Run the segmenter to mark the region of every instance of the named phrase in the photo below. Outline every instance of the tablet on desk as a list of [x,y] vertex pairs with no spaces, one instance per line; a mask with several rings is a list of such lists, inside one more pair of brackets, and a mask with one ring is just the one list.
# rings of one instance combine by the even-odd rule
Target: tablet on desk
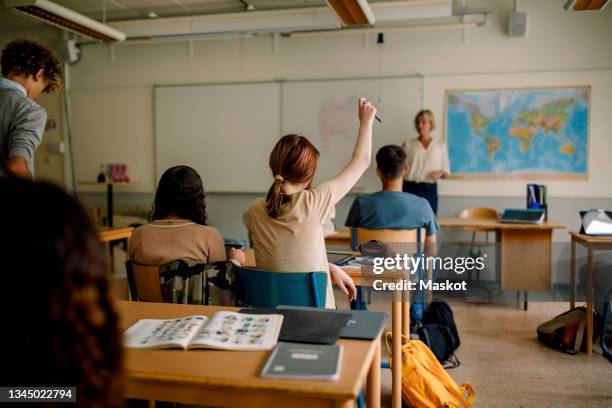
[[533,224],[543,224],[545,216],[545,211],[542,209],[506,209],[501,217],[500,222],[505,223]]

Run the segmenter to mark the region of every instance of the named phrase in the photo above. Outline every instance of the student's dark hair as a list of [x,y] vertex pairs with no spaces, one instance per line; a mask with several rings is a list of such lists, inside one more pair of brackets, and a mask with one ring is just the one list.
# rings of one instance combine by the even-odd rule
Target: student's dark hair
[[54,186],[13,177],[0,179],[0,213],[3,219],[0,231],[1,265],[3,289],[0,293],[0,320],[4,328],[0,347],[3,353],[0,383],[7,386],[76,386],[77,407],[120,407],[124,405],[121,333],[119,329],[119,318],[111,291],[110,270],[95,228],[82,207],[71,196]]
[[311,187],[312,180],[314,176],[319,156],[319,152],[309,140],[303,136],[295,134],[290,134],[282,137],[275,145],[270,155],[269,164],[274,181],[268,192],[266,199],[266,206],[267,212],[271,217],[276,218],[280,215],[282,206],[290,199],[282,193],[282,186],[283,182],[300,183],[310,182],[307,188]]
[[32,39],[17,39],[8,43],[3,50],[0,59],[1,73],[6,78],[10,73],[27,76],[35,76],[40,69],[43,69],[43,77],[49,83],[43,92],[57,92],[61,86],[62,70],[62,65],[60,60],[56,53],[48,47]]
[[161,176],[155,197],[153,210],[151,216],[151,220],[159,220],[164,219],[173,214],[182,219],[188,219],[195,223],[202,225],[207,225],[207,218],[205,194],[201,177],[193,168],[183,165],[168,168]]
[[400,146],[394,145],[386,145],[379,149],[376,155],[376,160],[377,166],[384,178],[390,180],[398,178],[402,173],[406,159],[406,155],[404,151]]

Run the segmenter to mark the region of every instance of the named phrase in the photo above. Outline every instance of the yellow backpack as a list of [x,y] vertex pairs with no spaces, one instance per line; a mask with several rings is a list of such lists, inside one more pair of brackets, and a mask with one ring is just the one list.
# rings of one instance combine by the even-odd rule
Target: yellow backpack
[[[405,403],[412,407],[425,408],[468,408],[473,404],[475,399],[473,387],[468,383],[464,383],[459,387],[443,368],[429,348],[419,340],[411,340],[402,336],[407,341],[402,346],[402,397]],[[393,363],[389,345],[390,332],[387,332],[385,341],[390,358],[389,363]]]

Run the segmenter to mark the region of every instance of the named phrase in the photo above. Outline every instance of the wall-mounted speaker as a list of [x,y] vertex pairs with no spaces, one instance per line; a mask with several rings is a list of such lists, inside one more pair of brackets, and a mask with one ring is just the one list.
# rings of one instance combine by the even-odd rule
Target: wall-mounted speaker
[[528,14],[525,12],[514,12],[510,14],[509,27],[509,36],[512,38],[523,38],[527,37],[528,23]]

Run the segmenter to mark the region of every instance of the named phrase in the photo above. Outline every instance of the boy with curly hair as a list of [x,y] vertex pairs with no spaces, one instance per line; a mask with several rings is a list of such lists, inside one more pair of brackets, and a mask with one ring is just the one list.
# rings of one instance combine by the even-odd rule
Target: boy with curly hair
[[5,161],[6,170],[0,169],[0,176],[6,176],[7,172],[24,178],[33,178],[34,172],[33,164],[34,152],[41,142],[47,117],[46,111],[35,102],[42,93],[56,92],[61,88],[62,66],[60,60],[50,48],[36,41],[27,39],[19,39],[9,42],[2,52],[0,59],[0,65],[2,76],[0,80],[0,158]]

